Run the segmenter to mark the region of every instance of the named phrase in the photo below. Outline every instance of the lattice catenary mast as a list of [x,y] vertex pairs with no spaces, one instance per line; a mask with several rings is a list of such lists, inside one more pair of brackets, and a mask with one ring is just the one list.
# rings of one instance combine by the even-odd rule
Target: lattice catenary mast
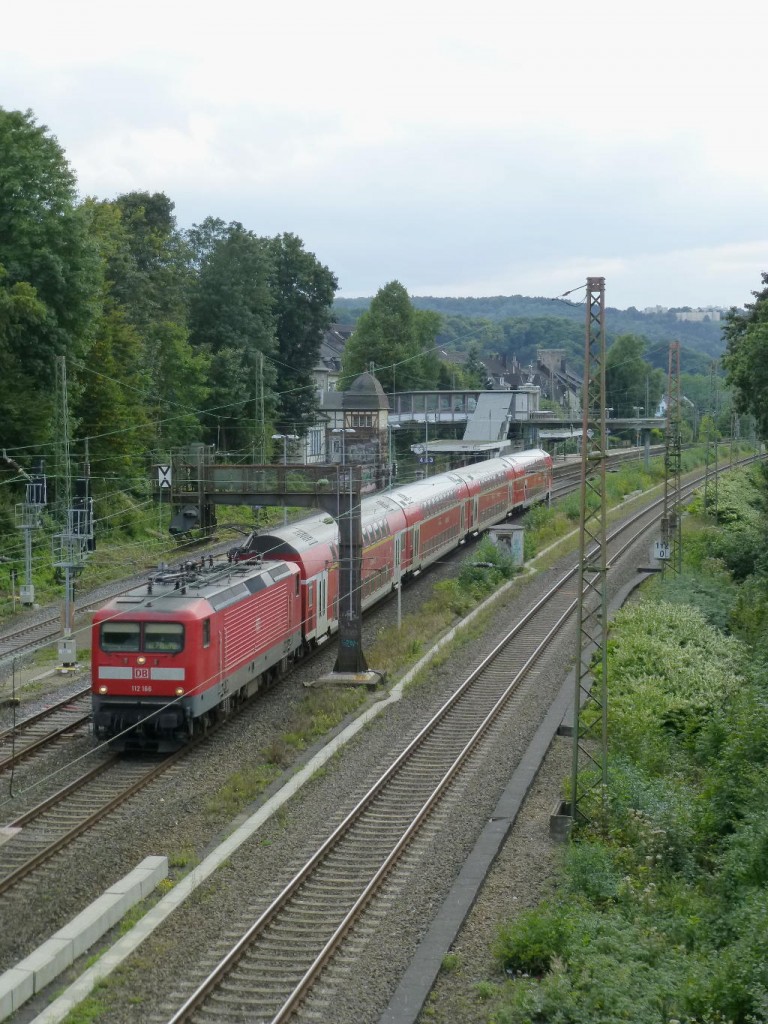
[[[577,619],[577,660],[575,674],[573,718],[573,750],[570,803],[570,814],[574,821],[588,817],[584,808],[588,795],[598,789],[604,802],[607,790],[607,561],[606,540],[607,530],[606,475],[607,452],[605,366],[605,278],[587,278],[587,303],[582,426],[582,455],[579,572]],[[601,678],[598,688],[593,685],[592,664],[599,659],[601,666]],[[591,765],[595,770],[586,772],[580,769]]]
[[664,570],[671,569],[680,575],[682,571],[681,479],[682,444],[681,435],[681,410],[680,341],[672,341],[669,348],[667,392],[668,396],[665,438],[665,453],[664,510],[661,522],[662,542],[666,547],[669,557],[662,562]]

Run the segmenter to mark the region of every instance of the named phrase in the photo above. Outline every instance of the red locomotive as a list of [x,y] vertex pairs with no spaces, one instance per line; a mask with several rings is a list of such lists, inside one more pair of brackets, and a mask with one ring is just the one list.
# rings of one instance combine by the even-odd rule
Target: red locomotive
[[[331,516],[315,515],[268,533],[252,534],[231,553],[227,566],[191,563],[157,573],[148,584],[110,602],[93,617],[92,664],[93,721],[95,736],[120,748],[141,747],[164,751],[176,748],[195,732],[275,678],[295,659],[333,633],[338,625],[338,529]],[[545,451],[533,450],[481,462],[365,498],[362,502],[363,557],[361,579],[363,608],[369,607],[409,576],[415,574],[473,535],[496,523],[516,509],[550,499],[552,460]]]

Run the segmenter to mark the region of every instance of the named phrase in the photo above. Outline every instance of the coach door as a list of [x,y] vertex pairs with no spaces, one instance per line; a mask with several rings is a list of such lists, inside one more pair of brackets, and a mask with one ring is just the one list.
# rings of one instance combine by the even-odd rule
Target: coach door
[[318,639],[328,632],[328,571],[324,570],[316,576],[317,586],[317,602],[316,617],[317,621],[316,632]]

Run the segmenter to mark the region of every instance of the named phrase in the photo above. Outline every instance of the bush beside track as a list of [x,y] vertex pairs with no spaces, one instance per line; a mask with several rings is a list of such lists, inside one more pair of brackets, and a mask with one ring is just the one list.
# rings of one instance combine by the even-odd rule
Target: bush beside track
[[684,573],[651,582],[640,603],[624,610],[613,623],[609,648],[609,799],[605,808],[592,807],[594,825],[581,827],[564,852],[560,882],[553,897],[502,926],[493,947],[498,973],[475,987],[479,1018],[501,1024],[659,1021],[686,1024],[755,1024],[768,1019],[768,966],[765,959],[765,936],[768,932],[768,645],[768,569],[764,540],[768,524],[765,469],[761,466],[733,472],[719,481],[718,520],[703,517],[703,492],[691,505],[684,535]]

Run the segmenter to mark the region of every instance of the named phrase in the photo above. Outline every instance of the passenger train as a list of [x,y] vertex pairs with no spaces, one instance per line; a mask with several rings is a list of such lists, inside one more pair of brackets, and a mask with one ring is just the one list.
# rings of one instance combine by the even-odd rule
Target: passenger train
[[[339,585],[339,536],[335,520],[319,513],[278,529],[252,534],[230,553],[227,564],[215,564],[213,558],[158,571],[145,585],[112,600],[94,615],[92,627],[92,695],[94,735],[119,749],[138,748],[165,751],[176,749],[213,720],[279,677],[292,662],[334,633],[338,625]],[[551,499],[552,459],[546,452],[536,449],[487,460],[361,499],[363,545],[361,579],[363,610],[467,539],[497,523],[516,510]]]

